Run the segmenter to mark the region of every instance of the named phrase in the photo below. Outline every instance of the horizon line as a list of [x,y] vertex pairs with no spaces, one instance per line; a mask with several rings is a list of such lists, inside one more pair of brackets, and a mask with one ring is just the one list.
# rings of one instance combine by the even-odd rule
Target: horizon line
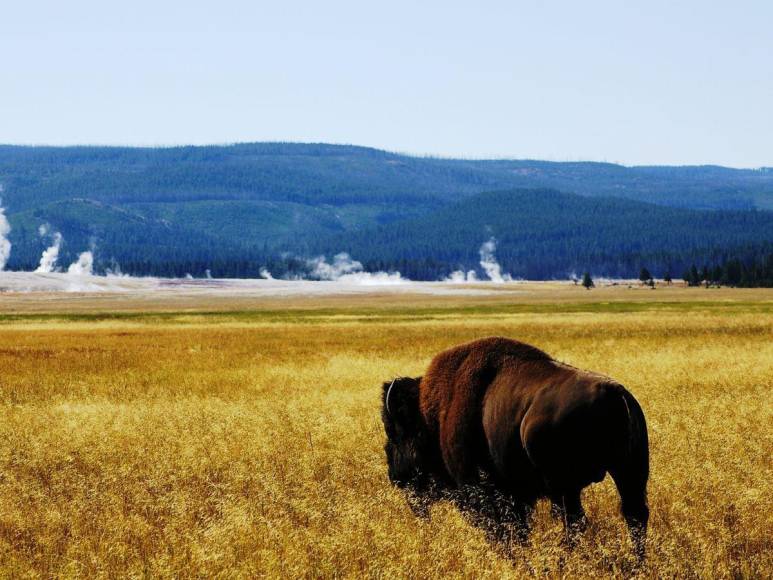
[[78,148],[108,148],[156,150],[190,148],[225,147],[233,147],[245,145],[318,145],[340,147],[350,147],[373,150],[389,154],[415,158],[468,161],[526,161],[556,163],[584,163],[606,165],[612,165],[629,168],[666,167],[714,167],[726,169],[754,171],[773,170],[773,161],[768,165],[747,166],[727,165],[719,163],[652,163],[640,164],[578,157],[574,158],[566,157],[561,159],[546,157],[542,158],[536,157],[509,155],[458,156],[436,153],[404,151],[346,142],[320,141],[263,140],[253,141],[231,141],[200,143],[67,143],[54,144],[42,142],[28,143],[12,143],[0,142],[0,147],[27,148],[53,148],[57,149]]

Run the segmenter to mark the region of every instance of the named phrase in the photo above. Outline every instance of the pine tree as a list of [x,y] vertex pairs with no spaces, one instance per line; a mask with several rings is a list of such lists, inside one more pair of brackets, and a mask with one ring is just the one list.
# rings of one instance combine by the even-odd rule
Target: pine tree
[[707,265],[704,265],[702,269],[700,275],[699,283],[704,281],[707,288],[710,286],[710,277],[711,277],[709,269]]
[[690,269],[689,275],[689,279],[688,284],[691,286],[699,286],[702,279],[698,271],[696,266],[693,264]]
[[723,269],[721,265],[718,265],[713,268],[711,276],[713,283],[718,286],[720,285],[723,278]]
[[585,272],[583,276],[582,286],[589,290],[595,286],[594,282],[589,273],[590,272]]
[[724,277],[724,282],[731,286],[737,286],[741,283],[743,268],[741,261],[738,258],[730,260],[726,263]]

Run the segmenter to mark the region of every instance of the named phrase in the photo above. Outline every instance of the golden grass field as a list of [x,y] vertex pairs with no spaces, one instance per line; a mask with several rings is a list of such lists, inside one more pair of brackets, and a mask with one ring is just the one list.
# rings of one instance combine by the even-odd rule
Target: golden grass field
[[449,503],[435,504],[428,519],[418,519],[386,477],[380,409],[380,382],[396,375],[420,375],[434,354],[451,345],[486,335],[506,335],[537,345],[565,362],[611,375],[627,386],[644,406],[651,438],[650,525],[647,563],[637,572],[646,577],[771,577],[773,567],[773,291],[684,289],[661,292],[568,289],[553,301],[549,289],[521,301],[511,298],[370,297],[254,303],[215,301],[155,304],[79,296],[67,300],[2,297],[0,323],[0,577],[210,577],[522,577],[628,576],[635,568],[614,485],[608,480],[585,490],[583,498],[591,523],[578,547],[571,552],[562,546],[562,523],[551,518],[547,504],[538,506],[529,545],[497,549]]

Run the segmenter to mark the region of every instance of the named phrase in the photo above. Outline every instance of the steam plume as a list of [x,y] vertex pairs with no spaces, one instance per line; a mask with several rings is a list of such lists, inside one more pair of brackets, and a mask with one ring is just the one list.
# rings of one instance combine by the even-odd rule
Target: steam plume
[[306,262],[311,269],[311,276],[320,280],[335,281],[340,281],[364,285],[398,284],[408,281],[398,272],[391,273],[383,272],[365,272],[362,263],[351,258],[348,253],[342,252],[334,256],[332,264],[327,262],[325,256],[320,256]]
[[308,265],[312,268],[311,275],[321,280],[338,280],[343,276],[351,273],[363,270],[362,262],[352,260],[348,253],[342,252],[334,256],[332,264],[328,263],[325,256],[320,256],[308,261]]
[[[48,273],[53,272],[59,256],[59,253],[63,239],[62,235],[58,232],[53,233],[53,244],[46,249],[42,254],[40,261],[39,266],[35,271],[41,273]],[[48,232],[48,228],[44,226],[40,226],[39,232],[44,235]]]
[[[489,280],[495,283],[503,283],[507,281],[511,281],[512,277],[508,274],[503,274],[501,265],[497,261],[495,256],[496,244],[496,239],[491,237],[488,241],[484,242],[479,249],[480,261],[479,263]],[[442,281],[452,283],[476,282],[480,281],[475,270],[464,271],[460,269],[453,272],[446,278]]]
[[69,266],[68,271],[69,274],[80,275],[93,275],[93,255],[91,251],[85,251],[80,254],[76,262],[74,262]]
[[495,257],[496,244],[496,240],[492,237],[480,247],[479,251],[480,257],[480,264],[483,269],[490,280],[495,283],[503,283],[512,279],[509,274],[502,274],[501,266],[497,261]]
[[451,273],[444,281],[452,283],[477,282],[478,280],[475,270],[470,270],[466,272],[462,270],[458,270]]
[[[0,271],[4,270],[10,256],[11,248],[11,243],[7,237],[11,230],[10,224],[4,213],[5,211],[2,206],[2,202],[0,202]],[[2,186],[0,186],[0,192],[2,192]]]

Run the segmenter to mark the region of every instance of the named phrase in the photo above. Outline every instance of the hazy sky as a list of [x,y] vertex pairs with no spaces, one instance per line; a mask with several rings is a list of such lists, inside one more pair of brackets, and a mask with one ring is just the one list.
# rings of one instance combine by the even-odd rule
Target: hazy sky
[[259,1],[215,0],[45,1],[2,2],[0,13],[0,143],[168,144],[279,140],[355,143],[406,152],[454,156],[608,160],[630,164],[715,163],[734,166],[773,166],[773,1],[754,1],[466,1]]

